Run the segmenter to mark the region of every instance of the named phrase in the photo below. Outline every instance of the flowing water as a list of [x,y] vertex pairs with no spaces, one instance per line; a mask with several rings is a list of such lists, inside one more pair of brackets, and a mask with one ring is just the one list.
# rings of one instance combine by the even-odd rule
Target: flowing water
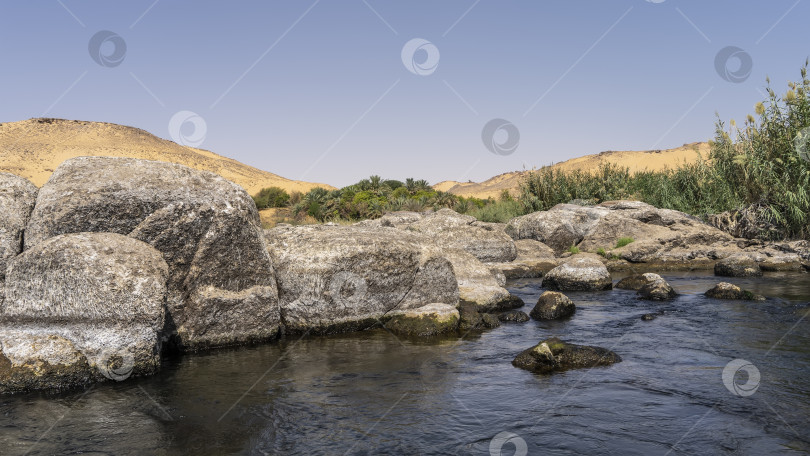
[[[633,292],[621,290],[569,294],[579,308],[569,321],[508,324],[479,335],[431,341],[402,340],[382,330],[334,337],[291,338],[280,343],[167,359],[159,375],[59,394],[35,394],[0,397],[0,454],[197,454],[478,454],[622,454],[654,455],[705,454],[810,454],[810,317],[810,274],[770,274],[763,278],[728,280],[772,298],[765,302],[716,301],[700,294],[719,280],[704,273],[673,273],[664,276],[681,295],[669,303],[638,301]],[[552,335],[571,342],[611,348],[624,360],[612,366],[540,376],[515,368],[510,363],[517,353]],[[508,286],[527,302],[526,313],[542,291],[539,280],[521,280]],[[739,371],[728,389],[723,382],[724,367],[736,358],[749,361],[760,374],[758,379],[750,366]],[[641,314],[663,311],[654,321],[641,321]]]

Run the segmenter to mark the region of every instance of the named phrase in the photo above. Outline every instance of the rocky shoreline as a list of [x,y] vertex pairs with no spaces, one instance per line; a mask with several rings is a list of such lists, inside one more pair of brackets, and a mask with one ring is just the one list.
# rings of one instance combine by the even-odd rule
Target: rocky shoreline
[[[166,351],[186,353],[220,347],[271,341],[292,334],[327,334],[381,327],[403,337],[430,337],[445,334],[460,334],[530,320],[520,309],[525,303],[505,289],[507,279],[543,277],[546,292],[530,314],[533,319],[575,318],[575,304],[561,293],[571,290],[608,290],[614,287],[611,271],[631,271],[641,275],[617,287],[638,290],[640,299],[671,300],[677,293],[655,271],[705,268],[720,276],[748,276],[764,272],[810,270],[810,245],[805,241],[768,243],[736,238],[691,216],[633,201],[612,201],[589,207],[566,204],[517,218],[506,224],[483,223],[448,209],[425,213],[399,212],[352,225],[280,226],[263,231],[254,202],[242,188],[215,174],[168,163],[123,158],[81,157],[65,161],[41,189],[15,175],[0,173],[0,377],[0,393],[67,388],[102,380],[118,380],[155,373]],[[580,347],[549,339],[519,355],[514,365],[538,372],[602,365],[622,360],[619,355],[594,347]],[[707,294],[722,299],[760,299],[729,284],[720,284]]]

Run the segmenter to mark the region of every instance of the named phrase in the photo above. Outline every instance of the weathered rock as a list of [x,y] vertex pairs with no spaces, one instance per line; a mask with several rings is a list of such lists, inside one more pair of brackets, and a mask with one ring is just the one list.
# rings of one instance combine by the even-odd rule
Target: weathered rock
[[607,366],[621,361],[621,357],[615,353],[604,348],[571,344],[564,342],[557,338],[552,338],[542,341],[537,345],[522,352],[511,363],[516,367],[538,373],[544,374],[578,368],[588,368],[600,366]]
[[528,278],[534,278],[541,277],[559,264],[552,249],[541,242],[530,239],[522,239],[514,242],[517,250],[517,256],[514,261],[505,263],[493,263],[489,266],[500,269],[507,279]]
[[0,391],[9,392],[46,388],[63,388],[106,378],[120,380],[133,375],[149,375],[158,369],[165,318],[168,268],[160,253],[146,243],[121,235],[109,233],[77,233],[57,236],[41,242],[13,259],[9,265],[6,283],[6,298],[0,317]]
[[656,274],[651,274],[654,276],[650,282],[642,286],[638,291],[638,295],[641,299],[657,301],[662,301],[674,298],[677,294],[671,286],[661,277]]
[[464,250],[476,257],[480,262],[508,262],[516,259],[517,251],[513,239],[502,231],[474,225],[477,220],[473,217],[459,214],[446,208],[433,213],[426,215],[420,220],[407,226],[406,229],[424,234],[434,241],[440,248],[459,249]]
[[310,331],[324,333],[361,329],[377,324],[382,317],[394,310],[405,311],[436,303],[456,305],[459,299],[459,289],[452,265],[439,250],[426,243],[421,236],[393,228],[354,226],[303,226],[268,230],[266,234],[270,253],[275,266],[282,317],[287,330],[294,332]]
[[453,249],[443,249],[442,253],[452,264],[458,284],[460,302],[468,302],[474,304],[479,312],[498,312],[512,309],[524,305],[521,299],[510,294],[506,289],[501,286],[489,268],[472,255],[463,250]]
[[420,221],[425,215],[425,213],[404,211],[389,212],[377,219],[364,220],[354,224],[358,226],[375,227],[383,227],[404,228],[411,224]]
[[736,254],[718,261],[715,265],[714,272],[716,276],[737,277],[741,277],[758,276],[762,275],[762,271],[756,261],[749,256],[744,254]]
[[739,287],[733,284],[725,282],[721,282],[716,285],[705,293],[706,296],[715,299],[738,300],[748,300],[761,301],[766,299],[763,296],[755,294],[747,290],[743,290]]
[[506,233],[516,240],[523,239],[532,239],[542,242],[552,248],[558,256],[568,250],[570,246],[580,243],[588,232],[610,211],[605,208],[597,208],[566,204],[559,204],[546,211],[537,212],[509,220],[506,229]]
[[385,328],[394,333],[414,337],[426,337],[449,333],[458,329],[460,319],[458,310],[454,306],[446,304],[430,304],[418,308],[405,310],[395,310],[385,315]]
[[535,306],[530,313],[531,318],[538,320],[551,320],[567,318],[573,315],[576,310],[576,306],[568,297],[561,293],[553,291],[545,291],[539,298]]
[[670,299],[676,296],[675,292],[672,288],[660,275],[652,273],[645,273],[629,276],[624,278],[617,283],[615,287],[621,289],[626,289],[638,291],[638,295],[643,299],[654,300],[663,300]]
[[505,312],[498,315],[498,320],[502,322],[515,322],[520,323],[525,322],[530,320],[530,317],[524,312],[517,310],[513,310]]
[[612,280],[610,274],[604,264],[599,260],[588,255],[578,254],[569,258],[546,274],[543,279],[543,286],[549,290],[570,291],[585,291],[606,290],[612,288]]
[[167,304],[173,342],[183,349],[190,350],[275,338],[279,330],[279,310],[274,276],[255,205],[244,189],[212,173],[194,170],[180,165],[136,159],[101,157],[79,157],[64,162],[41,189],[26,230],[25,247],[29,249],[56,235],[74,232],[110,232],[123,234],[150,244],[160,251],[169,267],[169,293]]
[[22,251],[23,243],[23,233],[34,205],[38,189],[28,180],[11,174],[0,172],[0,282],[4,278],[8,261]]
[[500,326],[498,318],[494,314],[481,313],[477,310],[477,306],[471,303],[461,302],[458,307],[460,318],[459,331],[464,332],[473,331],[477,331],[494,328]]

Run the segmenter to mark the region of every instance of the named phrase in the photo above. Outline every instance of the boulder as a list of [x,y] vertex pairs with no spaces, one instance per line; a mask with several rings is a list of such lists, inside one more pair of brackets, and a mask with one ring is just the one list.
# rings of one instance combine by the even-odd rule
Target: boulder
[[160,252],[145,243],[122,235],[110,233],[79,233],[61,235],[44,240],[13,259],[9,264],[5,289],[5,301],[0,314],[0,391],[13,392],[34,389],[59,389],[106,378],[120,380],[133,375],[149,375],[159,368],[167,291],[168,267]]
[[579,254],[566,259],[561,265],[554,268],[545,275],[542,283],[544,287],[550,290],[569,291],[584,291],[607,290],[612,288],[612,280],[610,274],[604,264],[593,256]]
[[705,293],[706,296],[714,299],[735,300],[745,300],[762,301],[766,299],[763,296],[755,294],[747,290],[743,290],[739,287],[733,284],[725,282],[721,282],[716,285]]
[[272,229],[266,231],[269,252],[275,265],[282,319],[288,332],[302,332],[329,333],[363,329],[380,323],[380,319],[391,311],[406,311],[437,303],[446,304],[455,307],[459,300],[459,288],[453,267],[443,253],[426,242],[421,236],[394,228],[358,226],[322,226],[315,225]]
[[555,337],[543,341],[533,347],[523,351],[511,363],[516,367],[531,371],[531,372],[545,374],[572,369],[602,366],[607,366],[621,361],[621,357],[612,351],[598,347],[570,344]]
[[675,292],[672,288],[660,275],[652,273],[643,273],[645,274],[634,275],[626,277],[621,280],[616,284],[616,288],[633,290],[637,291],[640,298],[651,300],[665,300],[670,299],[676,296]]
[[641,299],[657,301],[662,301],[674,298],[677,294],[671,286],[661,277],[656,274],[651,274],[655,277],[648,283],[642,286],[638,291],[638,295]]
[[440,335],[456,331],[459,325],[459,313],[455,306],[447,304],[430,304],[418,308],[405,310],[394,310],[385,316],[384,327],[393,333],[411,337],[424,337]]
[[570,246],[579,244],[601,218],[610,211],[605,208],[588,207],[569,204],[559,204],[546,211],[542,211],[514,218],[508,222],[505,232],[515,240],[524,239],[533,239],[541,242],[552,248],[557,256],[568,250]]
[[530,317],[524,312],[517,310],[512,310],[510,311],[504,312],[498,315],[498,320],[502,322],[513,322],[522,323],[530,320]]
[[[684,266],[697,264],[711,266],[718,257],[722,257],[724,250],[739,251],[730,235],[704,223],[698,219],[678,211],[657,208],[639,201],[608,201],[591,208],[568,204],[558,205],[547,211],[535,213],[513,219],[505,230],[515,239],[534,239],[544,242],[554,249],[557,256],[561,255],[572,245],[577,245],[580,251],[595,251],[600,248],[611,249],[611,253],[628,262],[676,265]],[[621,237],[631,237],[635,241],[621,248],[613,248]]]
[[25,179],[12,174],[0,172],[0,222],[0,283],[4,278],[8,261],[22,251],[23,243],[23,233],[36,200],[38,190],[32,183]]
[[418,221],[407,226],[406,229],[426,235],[442,248],[458,249],[466,251],[482,262],[510,262],[516,258],[517,252],[513,239],[503,231],[486,226],[475,226],[476,218],[460,214],[446,208],[425,216]]
[[487,330],[500,326],[499,318],[492,314],[484,313],[479,312],[474,304],[470,303],[461,302],[458,307],[460,319],[459,326],[459,331],[463,332]]
[[522,239],[514,242],[517,252],[517,256],[514,261],[503,263],[492,263],[491,266],[500,269],[507,279],[530,278],[542,277],[546,273],[558,265],[553,249],[538,241],[530,239]]
[[489,313],[505,311],[520,307],[524,305],[521,299],[509,293],[498,281],[489,268],[472,255],[465,251],[456,249],[442,249],[442,253],[452,264],[458,284],[460,302],[467,302],[475,305],[479,312]]
[[122,234],[146,242],[161,252],[169,268],[168,296],[167,303],[169,324],[173,345],[187,351],[275,338],[279,331],[279,311],[274,275],[255,204],[245,190],[217,175],[175,164],[125,158],[95,157],[77,157],[61,164],[40,191],[26,230],[25,247],[29,249],[59,234],[77,232],[109,232]]
[[715,264],[714,271],[715,275],[719,276],[734,277],[740,277],[761,276],[762,272],[759,266],[755,260],[749,256],[744,254],[735,254],[719,261]]
[[530,313],[531,318],[538,320],[551,320],[567,318],[573,315],[576,310],[576,306],[568,297],[561,293],[553,291],[545,291],[539,298],[535,306]]

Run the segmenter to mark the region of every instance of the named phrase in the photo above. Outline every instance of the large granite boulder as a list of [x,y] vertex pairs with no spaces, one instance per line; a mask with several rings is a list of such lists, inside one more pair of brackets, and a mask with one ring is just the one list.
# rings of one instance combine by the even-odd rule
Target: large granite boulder
[[386,329],[394,333],[410,337],[430,337],[454,332],[458,329],[460,317],[459,312],[454,305],[440,304],[433,303],[415,309],[395,310],[389,313],[385,317],[384,325]]
[[23,233],[35,203],[38,189],[32,183],[25,179],[11,174],[0,172],[0,283],[4,278],[8,261],[22,251],[23,243]]
[[443,249],[442,253],[452,264],[458,284],[460,302],[473,304],[480,313],[496,313],[521,307],[525,304],[520,298],[509,293],[498,280],[489,267],[480,262],[476,257],[463,250],[451,249]]
[[606,366],[622,361],[621,357],[612,351],[603,348],[571,344],[563,341],[555,337],[542,341],[534,347],[524,350],[511,362],[515,366],[536,373],[545,374],[572,369]]
[[323,333],[363,329],[378,324],[389,312],[411,310],[431,304],[448,304],[455,307],[459,299],[459,289],[452,265],[438,249],[434,248],[420,236],[393,228],[356,226],[322,226],[281,227],[266,231],[269,251],[273,259],[278,286],[282,318],[287,330],[293,332],[309,331]]
[[653,273],[643,273],[645,274],[632,275],[621,279],[615,286],[616,288],[633,290],[637,291],[640,298],[648,300],[661,301],[676,297],[676,292],[660,275]]
[[579,254],[568,258],[560,265],[548,272],[543,279],[542,286],[550,290],[565,291],[586,291],[607,290],[612,288],[612,279],[605,265],[593,255],[585,254]]
[[41,188],[25,233],[25,248],[29,249],[56,235],[75,232],[114,232],[146,242],[161,252],[169,268],[167,309],[173,344],[186,351],[274,338],[279,332],[279,310],[273,270],[254,202],[244,189],[215,174],[168,163],[125,158],[79,157],[67,161],[58,167],[47,183]]
[[122,235],[109,233],[81,233],[56,236],[43,241],[10,261],[5,288],[5,301],[0,309],[0,392],[13,392],[34,389],[58,389],[103,379],[122,380],[132,375],[146,375],[155,372],[159,366],[167,291],[168,267],[159,252],[147,244]]
[[510,262],[516,258],[517,252],[514,242],[510,236],[506,235],[497,225],[481,224],[473,217],[460,214],[450,209],[445,208],[438,211],[423,214],[419,213],[399,212],[387,214],[380,219],[368,222],[359,222],[363,226],[393,227],[422,234],[430,239],[438,246],[442,248],[465,250],[483,262]]
[[[710,268],[716,260],[740,250],[730,235],[693,217],[678,211],[656,208],[648,204],[636,201],[608,201],[593,207],[586,207],[567,204],[560,204],[547,211],[538,212],[513,219],[505,231],[515,239],[536,239],[552,247],[557,255],[561,255],[572,245],[576,245],[580,251],[595,252],[601,248],[630,263],[664,263],[674,265],[693,265],[702,262]],[[616,247],[620,238],[632,238],[633,242],[621,247]]]

